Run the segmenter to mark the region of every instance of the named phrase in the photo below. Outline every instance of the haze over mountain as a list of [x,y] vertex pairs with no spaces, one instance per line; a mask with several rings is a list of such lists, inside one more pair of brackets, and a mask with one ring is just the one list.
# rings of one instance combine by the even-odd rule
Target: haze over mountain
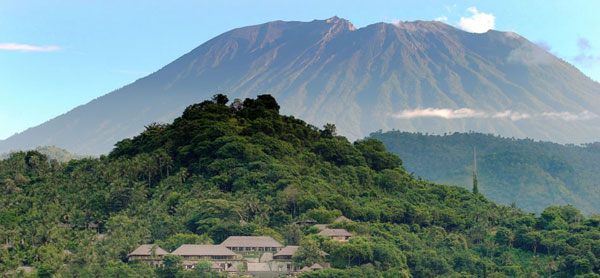
[[507,205],[515,204],[526,211],[540,213],[549,206],[572,204],[586,214],[599,213],[600,183],[600,142],[578,146],[535,141],[530,139],[512,139],[478,133],[454,133],[441,136],[395,131],[373,133],[368,137],[381,140],[387,149],[401,157],[407,170],[417,176],[440,183],[460,186],[471,189],[473,180],[473,159],[474,145],[477,150],[477,166],[479,191],[492,201]]
[[182,112],[186,106],[218,93],[241,98],[267,93],[275,96],[281,105],[283,113],[300,117],[317,126],[330,122],[336,124],[340,133],[352,139],[360,138],[376,130],[398,129],[411,131],[436,132],[476,130],[510,136],[576,143],[600,140],[600,84],[591,80],[574,67],[515,33],[491,31],[481,34],[468,33],[440,22],[417,21],[394,24],[379,23],[356,29],[348,20],[333,18],[308,22],[289,22],[277,21],[232,30],[212,39],[154,73],[53,119],[0,142],[0,153],[16,149],[27,149],[42,145],[54,145],[79,154],[106,154],[118,140],[136,135],[152,122],[169,122]]

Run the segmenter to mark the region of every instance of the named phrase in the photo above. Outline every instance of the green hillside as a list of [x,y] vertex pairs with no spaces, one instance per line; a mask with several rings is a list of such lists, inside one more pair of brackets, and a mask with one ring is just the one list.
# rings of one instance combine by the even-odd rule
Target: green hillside
[[[47,156],[51,160],[53,159],[59,162],[67,162],[74,159],[80,159],[86,157],[81,155],[73,154],[64,149],[53,146],[43,146],[35,148],[35,150]],[[10,153],[0,154],[0,160],[10,157]]]
[[[0,161],[0,243],[0,273],[10,271],[20,266],[31,266],[38,270],[31,273],[39,277],[223,277],[207,270],[184,271],[165,261],[165,267],[155,269],[145,264],[126,262],[126,256],[140,244],[153,243],[169,251],[185,243],[219,243],[229,235],[269,235],[285,244],[299,244],[302,250],[322,250],[328,253],[332,268],[303,274],[300,278],[424,277],[597,277],[600,270],[600,219],[584,217],[572,206],[548,208],[538,217],[515,208],[493,204],[483,196],[458,187],[435,184],[406,173],[399,158],[388,152],[378,140],[366,140],[352,144],[342,137],[336,136],[335,127],[330,124],[321,130],[300,120],[279,114],[279,105],[270,95],[264,95],[229,105],[226,96],[218,95],[213,100],[190,106],[172,124],[148,126],[144,132],[134,138],[120,141],[110,155],[60,163],[34,151],[15,153],[8,159]],[[310,218],[327,224],[341,214],[356,221],[333,224],[356,235],[346,244],[315,235],[318,229],[294,224]],[[294,258],[298,266],[307,265],[323,259],[308,252]]]
[[547,206],[572,204],[587,214],[600,212],[600,203],[597,201],[600,197],[600,143],[587,144],[582,146],[564,145],[527,139],[512,139],[477,133],[458,133],[443,135],[430,135],[396,131],[372,133],[369,137],[383,141],[388,150],[402,157],[408,171],[427,179],[448,184],[454,184],[469,188],[472,184],[473,158],[473,147],[477,147],[479,184],[481,190],[489,199],[502,204],[514,203],[527,211],[540,212]]

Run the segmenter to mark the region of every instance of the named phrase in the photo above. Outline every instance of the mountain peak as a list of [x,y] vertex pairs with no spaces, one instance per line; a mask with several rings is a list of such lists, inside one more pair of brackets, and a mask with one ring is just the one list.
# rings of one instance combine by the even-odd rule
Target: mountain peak
[[[268,93],[278,98],[284,113],[303,118],[317,126],[333,122],[341,133],[355,140],[374,130],[397,129],[438,133],[473,130],[512,136],[575,143],[598,140],[600,126],[588,117],[580,116],[581,120],[552,120],[568,115],[600,114],[600,86],[569,65],[514,33],[491,30],[483,34],[469,33],[440,22],[420,21],[372,24],[357,30],[349,20],[335,17],[307,22],[291,21],[276,21],[234,29],[210,40],[151,75],[48,122],[0,142],[0,152],[46,145],[55,145],[79,154],[101,154],[109,150],[116,141],[137,134],[151,122],[169,122],[189,104],[197,102],[217,93],[225,93],[235,99]],[[427,116],[428,109],[459,111],[463,108],[474,109],[486,116],[454,119]],[[495,118],[503,111],[527,113],[529,118],[516,121],[509,117]],[[414,110],[417,115],[409,117],[401,116]]]
[[337,25],[344,27],[343,29],[349,30],[352,31],[356,30],[355,26],[348,20],[343,18],[340,18],[336,16],[333,16],[333,17],[326,19],[326,23]]

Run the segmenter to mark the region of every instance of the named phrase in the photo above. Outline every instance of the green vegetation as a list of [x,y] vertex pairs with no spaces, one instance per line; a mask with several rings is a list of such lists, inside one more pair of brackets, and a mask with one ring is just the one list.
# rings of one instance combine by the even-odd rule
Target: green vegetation
[[[472,188],[473,182],[477,179],[479,191],[491,200],[503,204],[509,205],[513,203],[527,211],[541,213],[547,206],[571,204],[582,210],[587,215],[600,212],[600,192],[598,188],[600,181],[600,142],[577,146],[535,141],[530,139],[512,139],[477,133],[455,133],[442,136],[395,131],[371,133],[370,138],[381,140],[388,150],[400,156],[404,160],[406,169],[418,176],[441,183],[459,185],[466,188]],[[477,149],[477,177],[473,176],[473,149],[475,145]]]
[[[155,269],[142,263],[127,263],[127,254],[143,243],[155,243],[169,251],[184,243],[219,243],[230,235],[269,235],[291,244],[301,245],[294,261],[300,266],[324,260],[315,250],[326,251],[333,268],[302,274],[301,278],[371,277],[597,277],[600,270],[600,218],[586,218],[573,206],[549,207],[539,217],[514,208],[497,205],[461,187],[441,185],[415,178],[405,171],[399,158],[386,152],[381,142],[374,140],[351,143],[336,134],[333,125],[321,130],[292,117],[279,115],[277,102],[268,94],[234,103],[228,106],[225,95],[188,107],[180,118],[167,125],[150,125],[141,135],[118,142],[110,155],[61,163],[35,151],[15,153],[0,162],[0,242],[5,244],[0,250],[0,272],[10,271],[20,266],[34,266],[38,277],[220,277],[206,267],[193,271],[182,271],[180,257],[165,256],[163,268]],[[356,221],[330,224],[334,228],[344,228],[356,235],[346,244],[317,236],[317,228],[295,225],[296,221],[318,216],[327,222],[341,214]]]
[[[67,162],[74,159],[81,159],[85,157],[81,155],[73,154],[64,149],[53,146],[44,146],[42,147],[37,147],[35,150],[47,156],[51,160],[53,159],[59,162]],[[10,153],[0,154],[0,160],[10,157]]]

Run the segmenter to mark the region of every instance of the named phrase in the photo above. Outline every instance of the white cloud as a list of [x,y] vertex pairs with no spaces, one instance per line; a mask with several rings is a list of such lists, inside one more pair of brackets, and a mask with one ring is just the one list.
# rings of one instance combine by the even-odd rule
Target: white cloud
[[588,120],[594,119],[599,117],[598,115],[588,111],[584,111],[578,114],[574,114],[569,112],[550,112],[542,113],[543,116],[550,118],[558,119],[566,121]]
[[466,10],[472,13],[472,17],[461,17],[460,21],[458,24],[459,27],[468,32],[477,33],[484,33],[491,29],[495,29],[495,16],[487,13],[479,12],[476,7],[471,7]]
[[449,19],[445,16],[440,16],[442,17],[435,18],[434,21],[438,21],[443,22],[447,21]]
[[598,115],[588,111],[584,111],[578,114],[576,114],[569,112],[548,112],[533,114],[519,112],[508,110],[497,112],[489,112],[474,110],[469,108],[451,109],[426,108],[424,109],[420,109],[404,110],[391,116],[398,119],[431,118],[454,119],[464,119],[468,118],[481,119],[508,119],[512,121],[517,121],[532,118],[546,118],[557,119],[566,121],[587,120],[598,118]]
[[401,26],[403,22],[404,21],[397,19],[395,19],[390,22],[397,27]]
[[423,117],[437,117],[447,119],[457,119],[466,118],[481,117],[485,115],[469,108],[463,108],[455,110],[447,109],[443,109],[427,108],[423,109],[405,110],[399,113],[394,115],[395,118],[404,119],[409,119]]
[[0,50],[4,50],[23,51],[35,51],[42,52],[57,51],[62,49],[61,47],[55,46],[34,46],[25,44],[9,43],[0,43]]
[[522,45],[512,50],[507,57],[508,62],[516,63],[520,63],[528,65],[533,65],[548,64],[552,62],[554,58],[552,54],[551,54],[546,50],[545,46],[541,46],[535,47],[535,45],[527,44],[522,44]]

